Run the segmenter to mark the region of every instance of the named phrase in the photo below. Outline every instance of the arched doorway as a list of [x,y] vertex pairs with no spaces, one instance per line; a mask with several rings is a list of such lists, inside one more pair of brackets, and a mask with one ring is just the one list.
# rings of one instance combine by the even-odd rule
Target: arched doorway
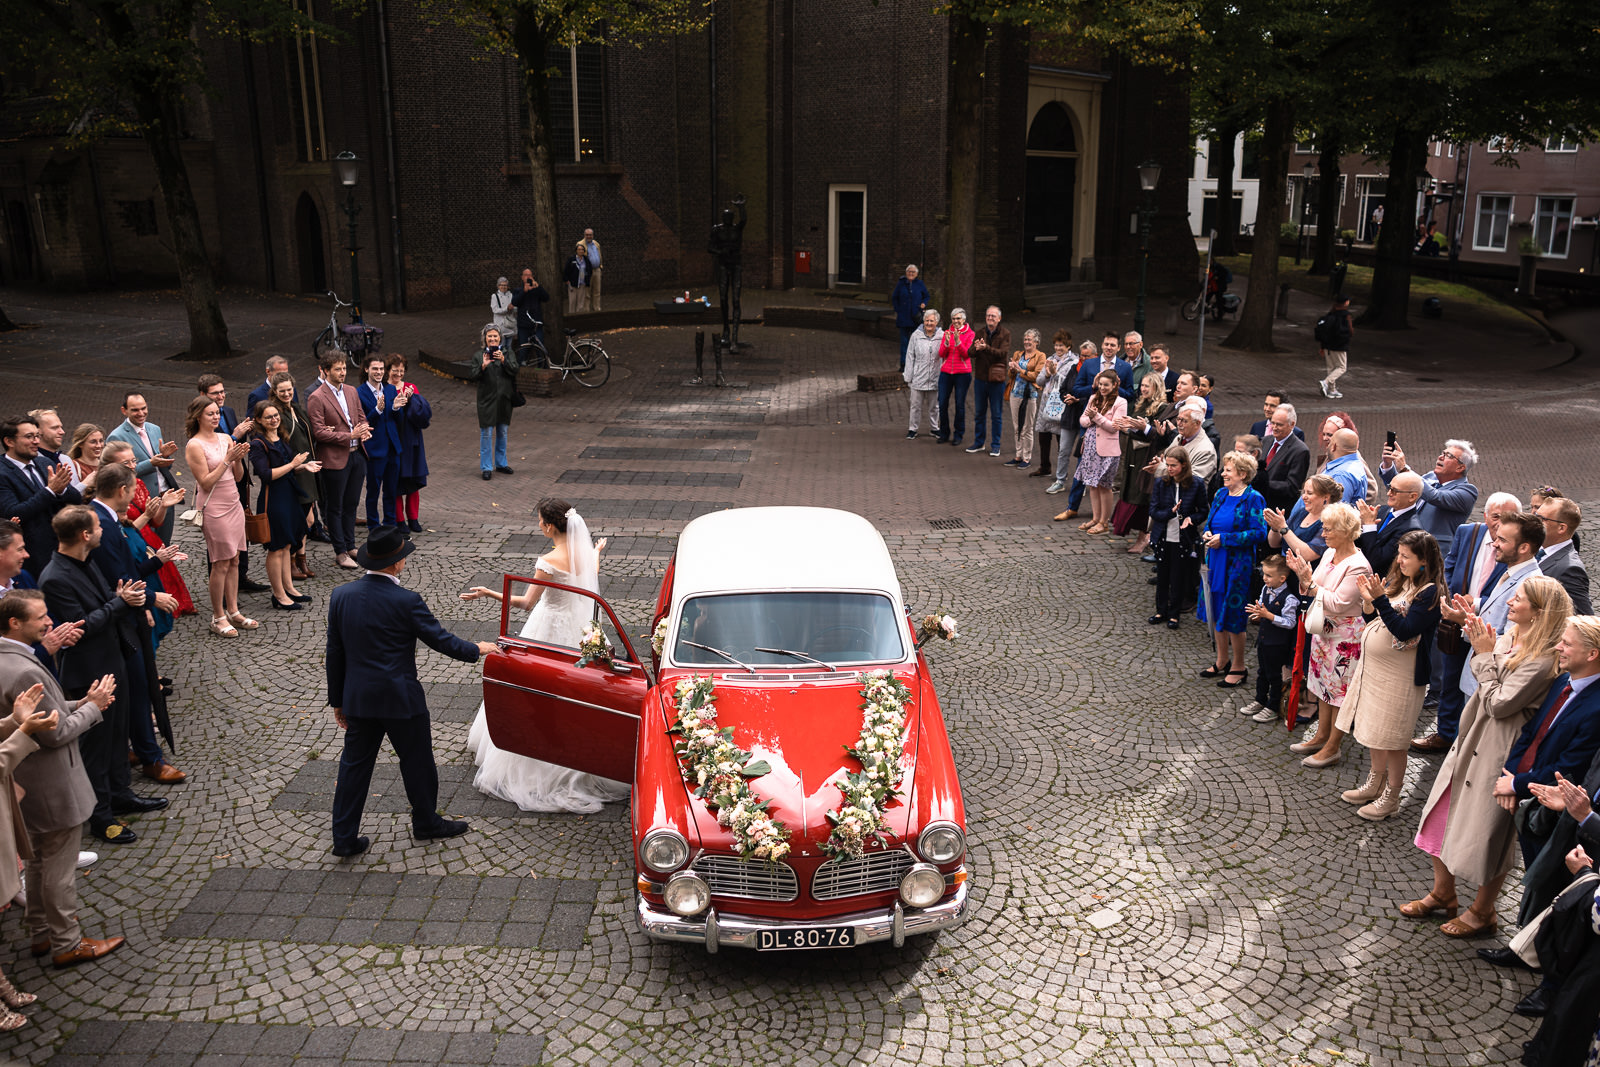
[[7,281],[31,281],[38,277],[34,241],[27,210],[22,201],[12,200],[6,203],[6,219],[7,243],[10,249],[8,274]]
[[327,275],[323,226],[320,219],[320,214],[309,194],[303,192],[298,200],[295,216],[295,234],[300,285],[300,291],[321,294],[327,291]]
[[1033,118],[1026,144],[1026,173],[1024,215],[1024,261],[1026,285],[1071,281],[1074,245],[1074,207],[1076,199],[1078,144],[1069,111],[1057,101],[1046,102]]

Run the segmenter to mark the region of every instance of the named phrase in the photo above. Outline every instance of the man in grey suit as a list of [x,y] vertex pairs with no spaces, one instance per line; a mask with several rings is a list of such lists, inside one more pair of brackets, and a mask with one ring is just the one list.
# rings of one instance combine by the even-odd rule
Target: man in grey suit
[[12,776],[25,792],[20,804],[33,855],[27,866],[27,901],[24,921],[33,938],[33,956],[51,955],[59,968],[105,956],[123,943],[125,938],[84,939],[77,915],[76,863],[82,826],[94,809],[96,798],[79,753],[77,736],[101,721],[102,711],[114,701],[114,680],[110,674],[98,678],[80,701],[67,700],[55,678],[36,658],[32,648],[52,627],[42,592],[35,590],[15,590],[0,598],[0,701],[7,707],[34,685],[44,686],[40,709],[60,712],[56,726],[33,735],[40,748],[21,762]]
[[1575,615],[1593,615],[1589,590],[1590,584],[1586,569],[1572,540],[1581,520],[1581,509],[1573,500],[1565,498],[1549,498],[1536,511],[1545,528],[1545,543],[1536,555],[1542,573],[1559,581],[1573,600]]
[[[1442,554],[1448,555],[1456,529],[1467,522],[1476,504],[1479,489],[1467,480],[1467,475],[1479,458],[1469,441],[1452,439],[1446,441],[1432,470],[1423,475],[1417,516],[1418,526],[1434,535]],[[1392,448],[1385,445],[1379,475],[1387,485],[1398,472],[1410,471],[1405,454],[1397,445]]]
[[[178,488],[171,468],[178,450],[177,441],[163,441],[160,427],[148,420],[148,405],[143,395],[134,389],[125,394],[121,409],[125,417],[122,423],[106,435],[108,441],[124,441],[132,446],[137,463],[135,473],[145,484],[152,498],[158,497],[169,488]],[[164,543],[171,541],[176,509],[169,508],[157,529]]]

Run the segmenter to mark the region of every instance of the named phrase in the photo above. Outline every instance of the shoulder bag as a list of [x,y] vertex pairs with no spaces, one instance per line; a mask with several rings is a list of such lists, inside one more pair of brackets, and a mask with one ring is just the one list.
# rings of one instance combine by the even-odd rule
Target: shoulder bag
[[[259,515],[252,512],[247,502],[241,500],[245,517],[245,528],[247,543],[254,544],[267,544],[271,539],[270,520],[265,511]],[[270,493],[271,489],[270,484],[263,488],[270,505]]]

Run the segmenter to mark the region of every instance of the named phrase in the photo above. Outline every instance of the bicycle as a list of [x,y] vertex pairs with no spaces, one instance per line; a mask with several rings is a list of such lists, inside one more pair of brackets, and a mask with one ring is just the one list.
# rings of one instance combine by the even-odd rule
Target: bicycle
[[539,365],[562,371],[562,381],[570,375],[585,387],[598,388],[608,380],[611,367],[610,358],[599,339],[592,337],[577,337],[578,330],[565,327],[562,332],[567,340],[560,363],[550,358],[542,342],[535,338],[518,346],[519,363],[524,366]]
[[352,314],[350,325],[341,327],[336,319],[340,308],[352,308],[353,304],[340,300],[335,292],[329,290],[326,295],[334,299],[334,307],[330,314],[329,323],[313,341],[312,350],[319,363],[324,353],[331,349],[336,350],[344,354],[352,369],[360,378],[365,376],[361,362],[367,355],[381,353],[383,329],[365,326],[358,314]]

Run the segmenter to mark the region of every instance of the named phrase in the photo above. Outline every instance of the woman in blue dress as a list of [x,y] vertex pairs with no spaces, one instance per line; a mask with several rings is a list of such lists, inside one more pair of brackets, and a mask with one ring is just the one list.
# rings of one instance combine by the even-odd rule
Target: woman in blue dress
[[[1205,678],[1224,676],[1217,686],[1231,689],[1243,684],[1249,674],[1244,664],[1248,617],[1246,612],[1257,549],[1268,537],[1264,516],[1265,499],[1249,485],[1258,470],[1254,457],[1238,452],[1229,452],[1223,457],[1221,471],[1223,486],[1212,500],[1203,533],[1207,572],[1201,580],[1209,585],[1209,597],[1202,596],[1196,612],[1201,620],[1214,623],[1216,663],[1200,673]],[[1208,600],[1215,618],[1207,618]]]
[[256,405],[250,447],[250,462],[260,486],[256,514],[266,514],[269,522],[269,538],[264,546],[267,552],[267,572],[272,591],[273,607],[279,610],[302,610],[312,597],[300,594],[294,585],[291,570],[291,551],[302,543],[307,532],[306,505],[294,475],[299,470],[318,471],[321,464],[311,460],[308,452],[292,453],[288,440],[282,435],[283,421],[279,400],[263,400]]

